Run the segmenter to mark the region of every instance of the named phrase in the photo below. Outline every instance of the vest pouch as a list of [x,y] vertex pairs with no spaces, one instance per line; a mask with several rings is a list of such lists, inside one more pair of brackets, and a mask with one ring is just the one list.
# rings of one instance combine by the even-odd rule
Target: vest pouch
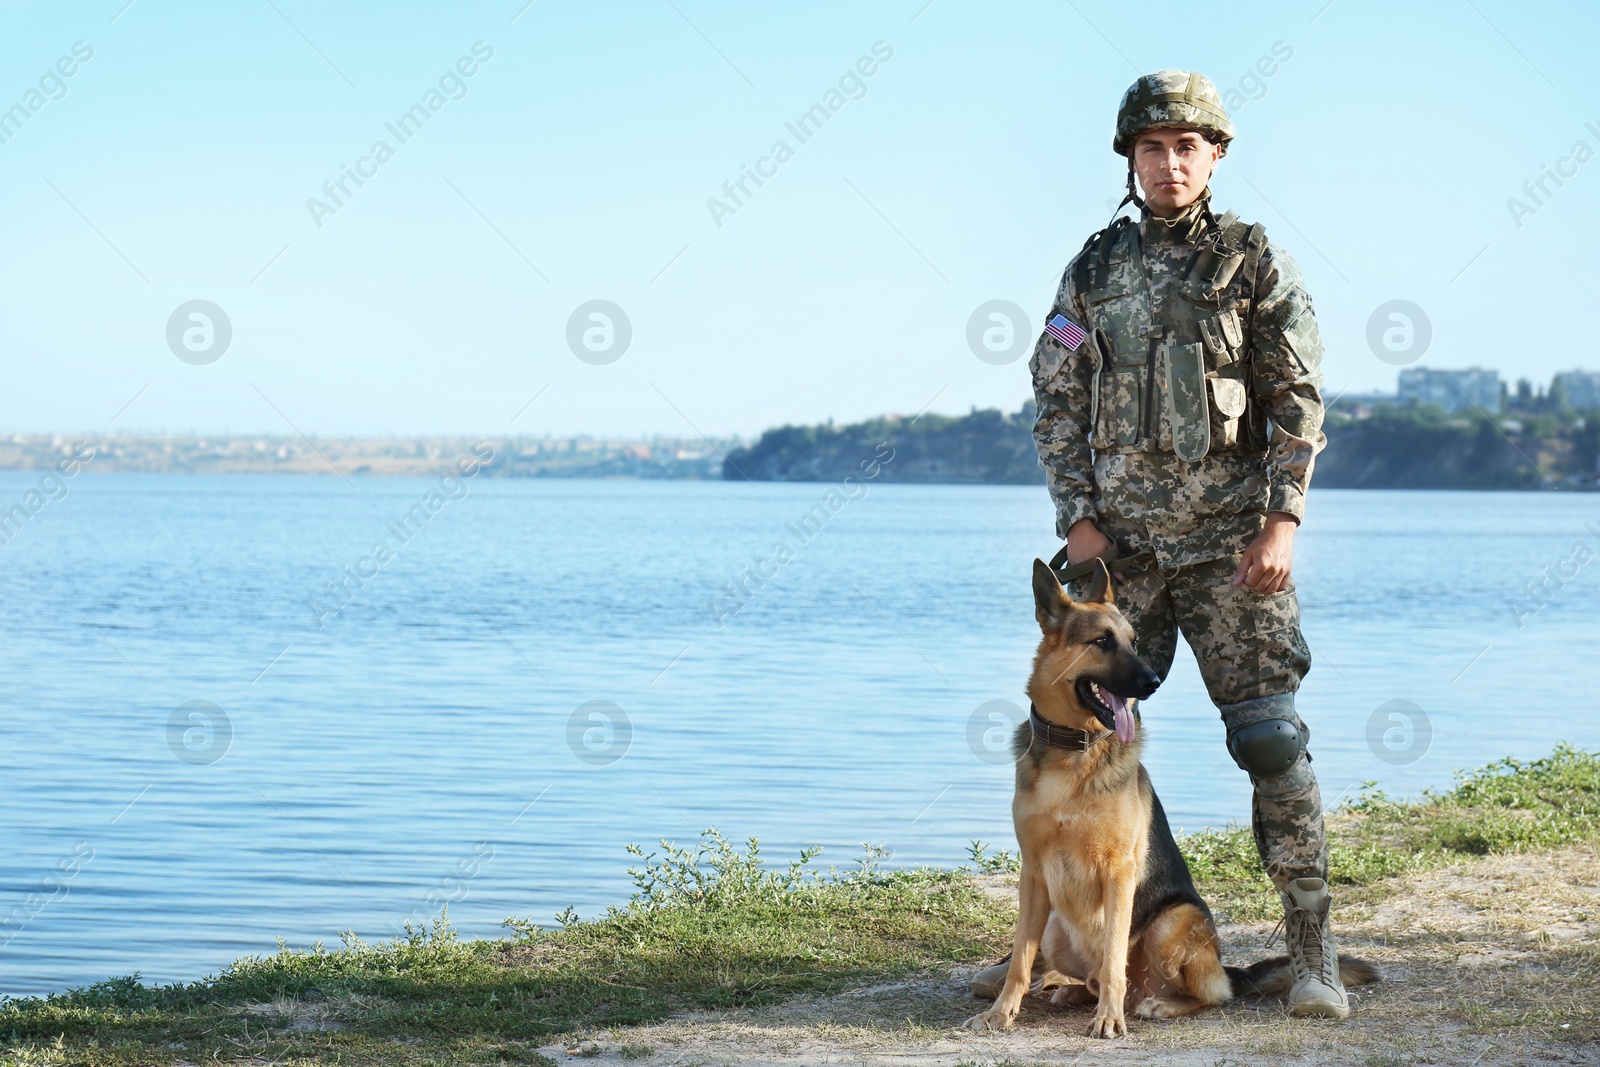
[[1210,449],[1210,406],[1207,399],[1205,355],[1205,346],[1201,343],[1167,345],[1165,349],[1167,376],[1165,395],[1167,420],[1171,428],[1172,450],[1182,460],[1193,462],[1203,458]]
[[1213,369],[1221,369],[1239,358],[1244,339],[1242,327],[1237,311],[1231,307],[1217,314],[1199,319],[1198,324],[1209,358],[1209,366]]
[[1217,368],[1233,361],[1233,354],[1226,340],[1218,317],[1200,319],[1198,323],[1205,347],[1210,356],[1211,365]]
[[1134,446],[1140,439],[1141,416],[1145,399],[1146,360],[1142,353],[1113,354],[1102,364],[1091,444],[1095,449]]
[[1216,321],[1223,335],[1223,339],[1230,348],[1236,351],[1243,346],[1244,340],[1242,325],[1237,308],[1229,307],[1216,317]]
[[1240,379],[1224,377],[1214,377],[1209,379],[1211,398],[1218,417],[1218,447],[1232,448],[1238,445],[1240,418],[1245,412],[1247,405],[1246,384]]
[[1214,303],[1233,280],[1244,260],[1244,253],[1235,253],[1212,246],[1201,250],[1179,288],[1181,295],[1192,302],[1204,304]]

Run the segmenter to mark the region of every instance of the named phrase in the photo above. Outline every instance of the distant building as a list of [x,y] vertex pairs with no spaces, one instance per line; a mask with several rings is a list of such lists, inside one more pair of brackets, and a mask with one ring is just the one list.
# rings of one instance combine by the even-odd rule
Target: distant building
[[1550,393],[1559,397],[1565,407],[1575,411],[1585,411],[1600,409],[1600,373],[1576,370],[1558,373],[1554,376]]
[[1410,402],[1437,407],[1450,414],[1477,408],[1488,414],[1498,414],[1502,409],[1502,391],[1498,372],[1474,367],[1463,370],[1433,370],[1422,368],[1405,369],[1400,372],[1398,384],[1398,400],[1403,404]]
[[1370,393],[1343,392],[1333,397],[1325,398],[1325,402],[1338,405],[1339,407],[1369,410],[1379,407],[1395,406],[1399,401],[1395,393]]

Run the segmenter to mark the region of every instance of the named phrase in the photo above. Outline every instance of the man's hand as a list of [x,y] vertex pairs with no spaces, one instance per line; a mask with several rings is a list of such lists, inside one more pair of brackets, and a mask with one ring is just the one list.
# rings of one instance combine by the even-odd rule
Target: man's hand
[[[1069,564],[1074,565],[1104,554],[1113,549],[1115,545],[1098,528],[1092,520],[1086,518],[1078,521],[1069,529],[1067,539]],[[1127,580],[1121,572],[1112,575],[1119,582]]]
[[1275,594],[1286,588],[1291,578],[1294,534],[1298,524],[1294,517],[1284,512],[1272,512],[1267,515],[1265,527],[1243,553],[1233,580],[1235,586],[1242,584],[1261,594]]
[[1102,554],[1113,547],[1111,541],[1099,531],[1093,520],[1086,518],[1077,521],[1067,532],[1068,564],[1075,565]]

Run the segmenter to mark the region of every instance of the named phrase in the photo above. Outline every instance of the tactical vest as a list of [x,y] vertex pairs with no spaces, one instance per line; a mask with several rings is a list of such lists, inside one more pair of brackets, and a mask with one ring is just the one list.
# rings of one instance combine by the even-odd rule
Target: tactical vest
[[1260,453],[1267,445],[1266,419],[1251,384],[1253,357],[1248,327],[1257,267],[1266,247],[1265,227],[1240,222],[1231,211],[1197,241],[1186,271],[1175,287],[1176,297],[1155,308],[1138,224],[1124,216],[1088,240],[1074,265],[1074,287],[1087,311],[1086,327],[1098,358],[1094,375],[1090,444],[1098,452],[1168,452],[1192,463],[1213,452]]

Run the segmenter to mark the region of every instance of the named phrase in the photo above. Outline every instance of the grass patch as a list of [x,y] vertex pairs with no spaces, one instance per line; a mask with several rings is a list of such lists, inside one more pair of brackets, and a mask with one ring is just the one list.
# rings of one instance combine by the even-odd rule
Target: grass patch
[[[996,957],[1008,943],[1014,907],[985,893],[975,874],[1015,870],[1016,856],[973,843],[971,865],[956,869],[882,870],[882,853],[871,849],[853,869],[816,868],[814,849],[783,869],[766,866],[754,839],[741,849],[709,830],[694,847],[636,850],[633,900],[590,922],[565,913],[559,930],[508,919],[513,934],[499,940],[463,941],[443,921],[389,942],[369,945],[347,934],[340,946],[245,958],[199,982],[154,988],[125,977],[56,996],[0,1002],[0,1061],[25,1065],[190,1063],[249,1058],[280,1063],[411,1064],[549,1063],[535,1049],[560,1033],[662,1020],[675,1011],[757,1006],[803,993],[828,993],[868,981],[888,981]],[[1405,804],[1371,790],[1330,822],[1335,882],[1364,888],[1394,874],[1473,855],[1566,845],[1600,838],[1600,757],[1563,745],[1540,761],[1505,760],[1459,778],[1455,786]],[[1216,907],[1239,919],[1275,917],[1278,907],[1246,829],[1191,834],[1181,842],[1203,892]],[[650,1056],[644,1046],[627,1046],[625,1058]]]
[[[1447,865],[1463,857],[1526,851],[1600,840],[1600,757],[1562,743],[1547,757],[1525,762],[1507,758],[1472,772],[1458,772],[1453,789],[1427,790],[1416,801],[1397,801],[1370,787],[1357,800],[1329,816],[1330,881],[1333,885],[1360,888],[1402,873]],[[1237,828],[1189,834],[1180,842],[1200,891],[1211,905],[1236,920],[1251,921],[1278,917],[1282,907],[1262,869],[1249,829]]]
[[0,1047],[27,1064],[127,1064],[251,1056],[296,1063],[296,1057],[335,1058],[344,1063],[530,1062],[528,1048],[573,1029],[657,1021],[676,1011],[760,1005],[797,993],[834,991],[868,978],[890,979],[989,955],[1009,935],[1010,908],[986,895],[966,870],[881,870],[882,851],[870,849],[855,870],[814,870],[815,849],[781,871],[766,868],[754,838],[742,850],[709,830],[693,848],[663,844],[659,854],[636,849],[635,894],[629,904],[587,923],[566,914],[560,930],[508,919],[516,935],[498,940],[460,941],[444,920],[391,942],[368,945],[348,933],[338,949],[282,950],[271,956],[242,958],[215,977],[185,985],[146,987],[130,976],[53,997],[6,1001],[0,1008]]

